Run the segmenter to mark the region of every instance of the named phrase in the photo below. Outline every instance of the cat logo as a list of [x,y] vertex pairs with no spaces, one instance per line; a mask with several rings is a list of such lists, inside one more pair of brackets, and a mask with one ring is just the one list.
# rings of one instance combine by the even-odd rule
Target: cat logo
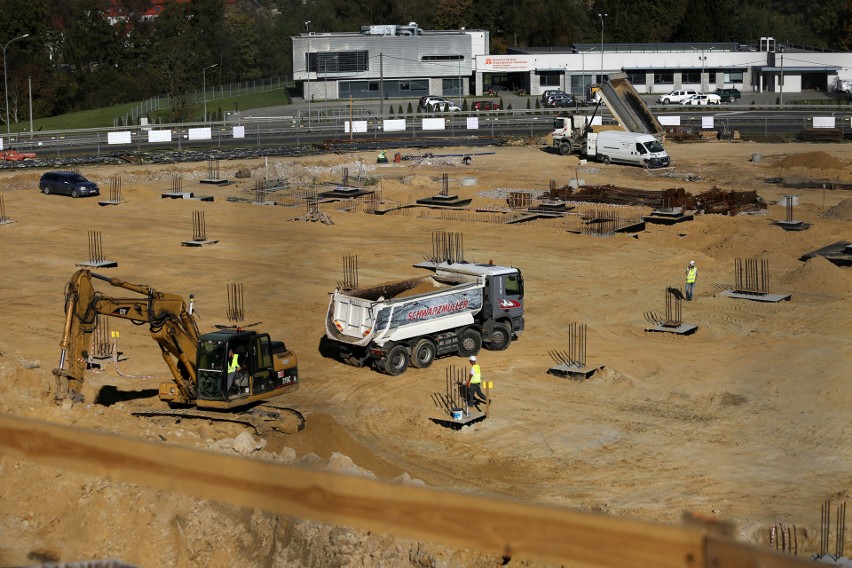
[[123,308],[119,308],[112,313],[119,316],[126,316],[129,311],[129,308],[125,307],[121,307]]

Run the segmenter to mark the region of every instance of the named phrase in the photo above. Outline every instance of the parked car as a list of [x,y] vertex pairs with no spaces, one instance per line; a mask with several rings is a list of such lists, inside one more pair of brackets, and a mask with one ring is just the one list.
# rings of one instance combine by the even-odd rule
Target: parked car
[[53,193],[59,194],[68,195],[74,198],[86,196],[95,196],[99,195],[99,189],[97,185],[78,173],[66,171],[45,172],[41,177],[39,184],[39,188],[45,195]]
[[428,110],[434,112],[453,112],[462,110],[460,107],[451,101],[441,100],[443,101],[437,101],[430,103],[427,107]]
[[735,102],[741,98],[741,93],[738,89],[734,88],[724,89],[726,88],[719,88],[721,89],[716,89],[715,93],[724,101],[731,103]]
[[676,90],[666,94],[662,95],[658,98],[658,102],[664,104],[679,103],[699,93],[693,90]]
[[499,103],[489,100],[482,100],[473,102],[473,109],[477,111],[493,111],[500,110],[500,106]]
[[431,109],[435,104],[440,103],[445,103],[454,104],[447,99],[443,97],[437,96],[425,96],[420,98],[419,104],[419,108],[424,109]]
[[563,95],[561,96],[553,96],[548,99],[546,106],[552,108],[558,108],[575,107],[575,99],[570,95]]
[[565,92],[560,90],[547,90],[542,93],[541,99],[541,103],[546,104],[549,97],[563,95],[569,95]]
[[700,93],[680,102],[681,105],[690,106],[688,105],[695,106],[721,105],[721,98],[715,94],[706,94]]

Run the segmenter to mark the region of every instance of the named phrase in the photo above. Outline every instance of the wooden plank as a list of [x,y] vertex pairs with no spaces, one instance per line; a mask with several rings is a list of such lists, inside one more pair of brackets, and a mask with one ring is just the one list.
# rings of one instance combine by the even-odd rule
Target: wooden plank
[[335,524],[361,528],[413,539],[544,562],[567,563],[574,567],[635,568],[770,566],[749,560],[766,557],[765,551],[735,543],[714,540],[716,558],[725,562],[708,564],[705,555],[706,530],[696,526],[671,526],[585,513],[423,487],[405,485],[293,467],[193,449],[132,439],[24,418],[0,415],[0,451],[51,466],[85,472],[102,478],[143,484],[153,488]]

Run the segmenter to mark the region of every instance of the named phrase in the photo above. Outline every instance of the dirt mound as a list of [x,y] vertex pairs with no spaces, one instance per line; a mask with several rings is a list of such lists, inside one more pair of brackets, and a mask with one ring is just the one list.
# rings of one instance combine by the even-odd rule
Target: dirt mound
[[821,216],[827,218],[843,220],[852,220],[852,199],[847,199],[826,210]]
[[807,261],[802,267],[787,273],[780,280],[781,284],[792,289],[816,293],[849,297],[852,293],[852,275],[845,269],[835,265],[823,257],[817,256]]
[[848,166],[844,162],[825,152],[817,151],[791,155],[780,160],[774,165],[786,168],[804,168],[817,170],[836,169],[844,169]]

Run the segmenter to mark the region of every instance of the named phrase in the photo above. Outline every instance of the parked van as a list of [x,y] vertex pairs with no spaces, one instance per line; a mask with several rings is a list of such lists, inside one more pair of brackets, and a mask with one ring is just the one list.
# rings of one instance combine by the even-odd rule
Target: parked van
[[652,168],[667,167],[670,161],[668,155],[661,144],[654,136],[647,134],[613,130],[594,133],[587,134],[585,153],[590,158],[594,158],[606,164],[615,162]]

